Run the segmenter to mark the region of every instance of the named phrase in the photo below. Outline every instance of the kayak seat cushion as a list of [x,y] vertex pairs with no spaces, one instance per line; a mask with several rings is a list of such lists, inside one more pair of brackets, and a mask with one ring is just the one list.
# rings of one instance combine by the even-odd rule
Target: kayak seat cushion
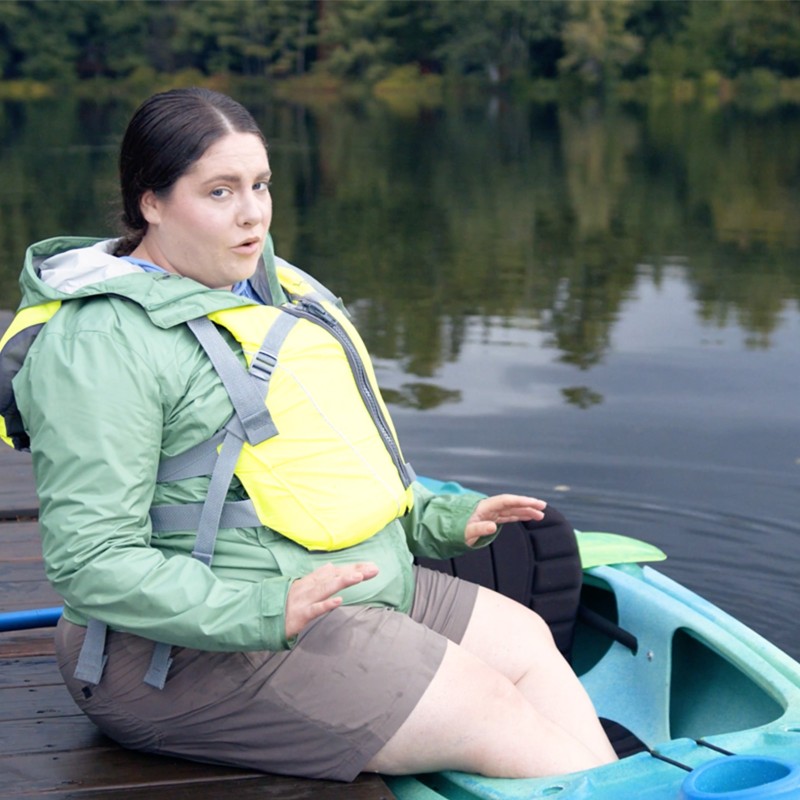
[[582,572],[577,540],[572,526],[558,510],[548,504],[543,520],[505,524],[500,535],[487,547],[471,551],[455,558],[442,560],[417,558],[416,563],[431,569],[435,569],[497,591],[536,611],[548,624],[559,649],[566,658],[570,658],[581,593]]

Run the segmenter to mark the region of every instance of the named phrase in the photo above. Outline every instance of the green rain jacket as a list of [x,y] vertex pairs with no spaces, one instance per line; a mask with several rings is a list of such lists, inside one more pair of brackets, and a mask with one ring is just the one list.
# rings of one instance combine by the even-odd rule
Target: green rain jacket
[[[114,242],[62,237],[41,242],[28,249],[21,279],[22,307],[57,299],[67,301],[36,338],[12,387],[30,439],[39,503],[46,576],[65,601],[64,618],[83,626],[93,617],[116,629],[171,644],[212,651],[277,650],[292,646],[285,636],[285,600],[292,581],[327,563],[375,562],[380,575],[342,592],[345,603],[383,606],[407,613],[414,597],[413,556],[446,557],[466,551],[464,525],[481,497],[476,494],[434,496],[416,482],[414,510],[360,544],[338,552],[314,553],[265,527],[220,529],[211,568],[191,557],[195,531],[153,533],[149,517],[150,506],[204,501],[209,478],[192,478],[165,484],[155,482],[159,460],[182,452],[221,429],[233,411],[227,394],[205,353],[185,323],[189,319],[251,301],[177,275],[148,273],[108,253]],[[253,284],[280,303],[285,299],[277,280],[272,245],[268,242]],[[227,499],[247,498],[235,477]]]

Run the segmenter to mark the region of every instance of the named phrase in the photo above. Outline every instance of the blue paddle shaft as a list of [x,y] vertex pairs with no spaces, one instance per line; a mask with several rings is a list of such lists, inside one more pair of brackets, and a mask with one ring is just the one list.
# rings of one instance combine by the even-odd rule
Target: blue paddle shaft
[[53,608],[37,609],[0,613],[0,632],[12,631],[55,626],[62,613],[62,607],[51,607]]

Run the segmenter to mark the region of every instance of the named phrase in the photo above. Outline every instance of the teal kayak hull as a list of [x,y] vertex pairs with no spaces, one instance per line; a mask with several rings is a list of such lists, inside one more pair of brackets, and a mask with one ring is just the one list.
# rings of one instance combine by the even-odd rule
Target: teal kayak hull
[[[744,756],[780,760],[798,783],[787,795],[784,784],[709,793],[716,798],[800,797],[800,665],[781,650],[719,608],[652,567],[635,563],[595,565],[584,570],[584,588],[587,605],[636,638],[634,649],[578,622],[573,650],[573,666],[593,700],[599,716],[618,722],[634,733],[651,749],[596,769],[561,776],[533,779],[495,779],[457,772],[385,778],[399,800],[528,800],[557,797],[561,800],[634,798],[638,800],[674,800],[695,795],[681,793],[689,775],[713,762]],[[647,546],[640,553],[646,561],[657,558],[657,551],[648,558]],[[602,560],[595,557],[584,560],[584,564]]]

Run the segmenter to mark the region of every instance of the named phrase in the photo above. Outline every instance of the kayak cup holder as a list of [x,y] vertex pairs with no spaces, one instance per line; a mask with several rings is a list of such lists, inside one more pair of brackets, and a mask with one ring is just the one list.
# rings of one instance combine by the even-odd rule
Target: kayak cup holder
[[780,759],[766,757],[734,755],[713,760],[695,769],[685,778],[678,796],[678,800],[778,800],[800,800],[800,764],[793,764]]

